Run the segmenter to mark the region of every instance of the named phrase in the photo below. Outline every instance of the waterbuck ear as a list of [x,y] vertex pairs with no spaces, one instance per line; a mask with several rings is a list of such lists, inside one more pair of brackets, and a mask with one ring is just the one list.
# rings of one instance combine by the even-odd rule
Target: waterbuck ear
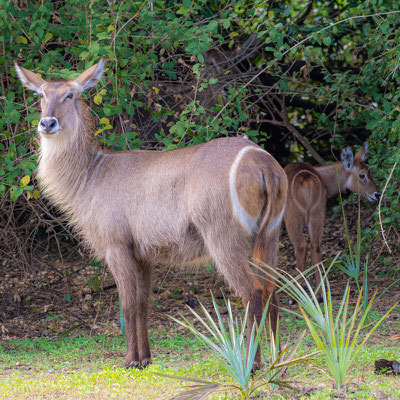
[[355,158],[364,161],[366,160],[368,145],[368,141],[366,141],[358,152],[356,153]]
[[354,156],[352,151],[350,147],[348,146],[344,148],[343,147],[341,154],[341,160],[346,170],[350,170],[352,167],[354,163]]
[[14,64],[16,72],[19,78],[22,83],[27,89],[32,90],[38,93],[41,91],[41,87],[46,81],[41,78],[36,74],[22,67],[21,68],[15,60]]
[[103,70],[105,63],[105,57],[101,57],[98,63],[94,65],[82,73],[73,83],[76,88],[82,92],[85,90],[94,86],[99,82],[102,76]]

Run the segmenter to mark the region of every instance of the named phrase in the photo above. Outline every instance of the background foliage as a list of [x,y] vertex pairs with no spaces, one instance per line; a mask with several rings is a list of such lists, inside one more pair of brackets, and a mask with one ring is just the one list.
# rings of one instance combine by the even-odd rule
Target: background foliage
[[[283,164],[295,160],[332,160],[344,144],[359,146],[369,137],[369,162],[381,187],[399,158],[399,92],[400,37],[398,33],[400,0],[336,1],[253,1],[243,0],[123,1],[84,0],[56,1],[0,0],[0,79],[1,83],[0,146],[0,196],[1,200],[0,233],[4,238],[0,251],[5,255],[9,249],[5,243],[18,246],[23,236],[31,238],[29,254],[25,253],[26,262],[35,252],[35,237],[58,234],[69,235],[67,228],[56,228],[52,211],[42,198],[34,176],[37,161],[35,131],[39,117],[37,99],[19,84],[13,66],[13,60],[49,79],[72,78],[80,71],[92,65],[104,54],[108,60],[104,78],[100,84],[85,95],[99,124],[95,134],[102,145],[116,149],[133,148],[167,149],[200,143],[217,136],[246,134],[269,151]],[[400,167],[396,167],[386,190],[381,212],[385,231],[396,235],[400,218],[399,197]],[[375,227],[367,233],[373,238],[380,228]]]

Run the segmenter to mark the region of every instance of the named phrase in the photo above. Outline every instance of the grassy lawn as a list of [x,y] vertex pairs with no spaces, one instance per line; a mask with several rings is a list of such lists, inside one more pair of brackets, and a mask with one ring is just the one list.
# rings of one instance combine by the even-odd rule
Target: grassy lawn
[[[121,368],[125,349],[125,341],[120,337],[114,338],[106,336],[65,338],[55,341],[46,339],[9,341],[0,343],[0,398],[17,400],[22,399],[148,399],[169,399],[178,393],[182,382],[157,376],[155,372],[173,375],[188,376],[213,381],[229,382],[229,379],[212,354],[196,339],[191,338],[187,332],[183,331],[178,333],[162,332],[152,333],[153,365],[142,371],[132,369],[128,370]],[[384,336],[377,335],[365,346],[356,363],[349,373],[346,389],[346,398],[363,399],[375,399],[377,389],[384,393],[391,399],[400,399],[400,377],[377,375],[373,372],[374,360],[381,358],[400,360],[399,335],[391,335],[386,331]],[[257,399],[289,399],[293,398],[326,399],[332,398],[332,382],[328,376],[322,358],[304,365],[288,369],[290,380],[298,383],[305,393],[309,387],[316,389],[301,397],[299,390],[285,390],[273,391],[267,386],[263,388],[263,392]],[[313,346],[309,335],[298,352],[304,352]],[[282,333],[284,337],[290,330],[293,338],[296,322],[287,320],[289,329]],[[234,398],[234,393],[221,393],[211,398],[220,399]]]
[[17,341],[2,343],[0,353],[0,398],[13,399],[107,399],[111,398],[128,399],[168,399],[177,391],[173,390],[180,385],[176,381],[155,376],[153,372],[161,372],[171,374],[189,374],[193,376],[207,376],[211,371],[216,372],[212,360],[207,360],[207,355],[194,340],[183,338],[174,339],[167,336],[153,339],[155,359],[154,365],[142,371],[133,369],[127,370],[121,368],[126,344],[122,338],[92,337],[65,338],[59,341],[50,341],[46,339]]

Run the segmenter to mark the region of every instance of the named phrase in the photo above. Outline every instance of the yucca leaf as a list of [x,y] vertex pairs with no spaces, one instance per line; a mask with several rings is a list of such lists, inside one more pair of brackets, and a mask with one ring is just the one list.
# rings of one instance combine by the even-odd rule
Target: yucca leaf
[[340,339],[339,346],[344,352],[345,346],[346,331],[347,319],[348,306],[349,302],[350,290],[349,282],[347,285],[344,296],[345,301],[344,302],[342,301],[339,313],[341,313],[342,306],[344,307],[343,316],[342,315],[341,326],[341,330],[337,324],[336,329],[340,332]]
[[379,320],[374,326],[367,334],[364,339],[358,347],[354,353],[353,358],[354,359],[359,352],[372,334],[393,310],[398,304],[399,303],[395,303]]
[[173,397],[171,400],[202,400],[206,398],[217,391],[220,387],[220,385],[218,384],[213,384],[209,385],[205,385],[197,387],[195,387],[192,389],[184,391]]
[[199,384],[204,385],[218,384],[218,382],[208,381],[197,378],[189,377],[184,377],[175,375],[171,375],[157,372],[154,372],[155,375],[160,376],[166,378],[170,378],[183,381],[187,381],[187,382]]
[[315,342],[317,346],[320,350],[325,350],[325,347],[323,343],[312,323],[305,312],[301,306],[299,306],[301,312],[306,323]]

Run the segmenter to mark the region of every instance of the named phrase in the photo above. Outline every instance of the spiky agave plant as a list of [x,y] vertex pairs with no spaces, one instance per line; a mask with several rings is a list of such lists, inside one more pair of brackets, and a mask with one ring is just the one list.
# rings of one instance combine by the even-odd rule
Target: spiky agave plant
[[[193,385],[172,399],[177,400],[200,400],[218,391],[225,391],[229,390],[239,392],[240,398],[247,399],[258,390],[272,383],[279,385],[289,385],[281,377],[279,371],[288,366],[297,363],[304,362],[314,357],[314,354],[294,359],[294,351],[289,352],[286,347],[280,352],[276,349],[275,342],[270,342],[274,352],[271,358],[273,362],[257,377],[252,381],[252,368],[257,349],[262,342],[261,336],[263,331],[254,324],[251,333],[249,346],[247,349],[246,338],[246,326],[248,307],[246,309],[243,318],[234,317],[230,301],[225,299],[225,303],[228,313],[226,327],[213,294],[211,294],[214,308],[217,317],[216,321],[202,304],[200,304],[204,317],[189,307],[191,312],[204,328],[207,334],[202,333],[186,318],[181,316],[182,320],[170,317],[177,323],[186,328],[204,343],[216,356],[218,360],[229,376],[233,379],[234,383],[229,385],[227,384],[185,377],[171,376],[160,374],[164,376],[189,382]],[[265,326],[268,303],[260,322],[260,326]],[[294,346],[297,348],[303,337],[302,335]],[[263,354],[263,359],[268,362],[267,358]]]
[[[370,328],[363,340],[359,342],[361,330],[366,326],[366,319],[371,309],[376,296],[376,291],[363,312],[361,306],[363,295],[363,291],[361,287],[352,313],[349,308],[350,300],[350,286],[348,282],[337,312],[334,311],[329,280],[324,270],[324,275],[319,268],[321,279],[320,289],[322,294],[322,303],[318,301],[316,294],[307,278],[303,276],[304,286],[299,279],[294,278],[287,272],[280,270],[271,271],[269,275],[274,278],[277,283],[278,287],[298,303],[301,315],[288,309],[287,311],[300,316],[304,319],[319,350],[321,350],[330,371],[336,383],[336,387],[340,390],[344,382],[346,373],[355,360],[363,346],[377,328],[396,306],[395,304]],[[331,263],[336,262],[336,257]]]

